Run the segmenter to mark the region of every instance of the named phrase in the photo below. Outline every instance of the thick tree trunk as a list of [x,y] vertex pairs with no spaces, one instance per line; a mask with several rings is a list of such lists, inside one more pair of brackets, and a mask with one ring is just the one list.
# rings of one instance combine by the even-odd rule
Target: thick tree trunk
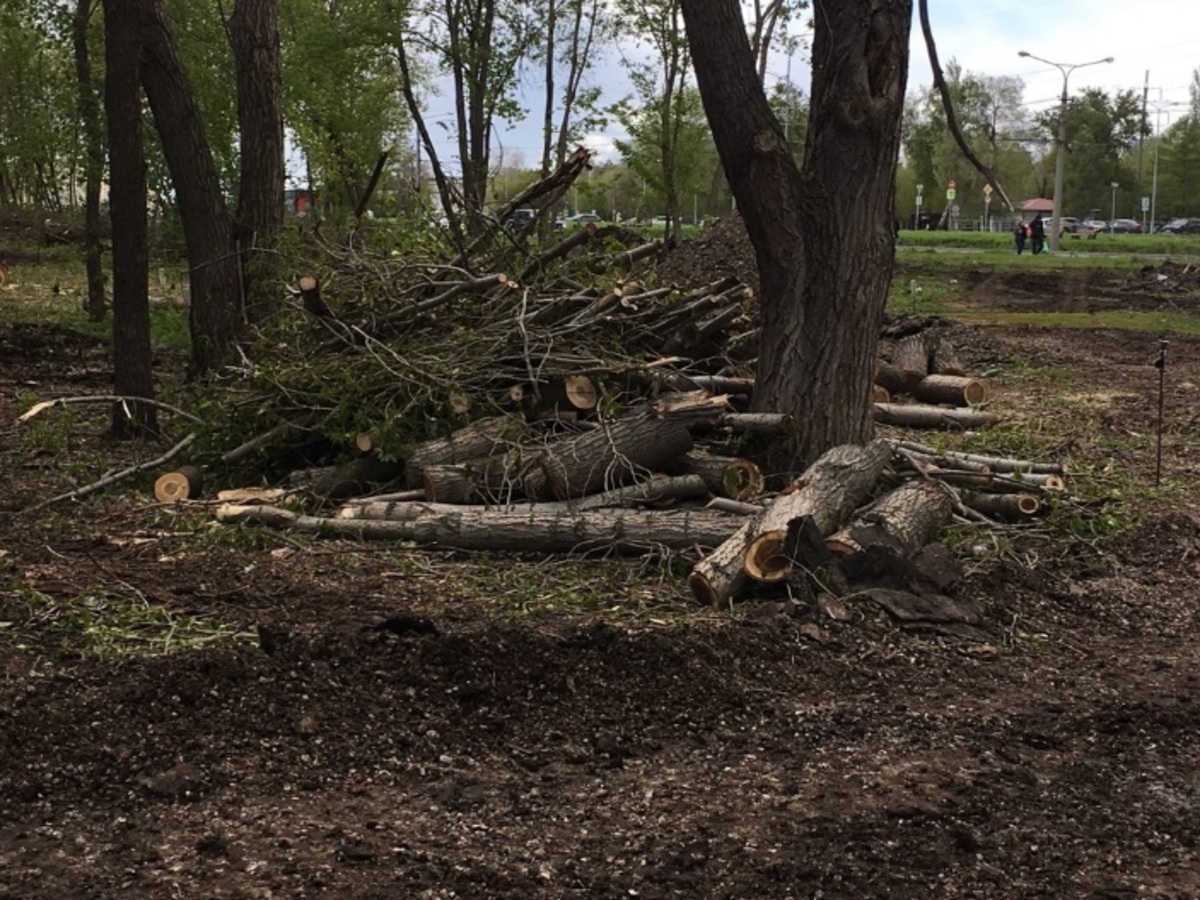
[[191,374],[196,377],[219,369],[232,350],[242,324],[241,276],[232,217],[229,213],[194,92],[160,0],[137,0],[142,15],[142,79],[175,188],[186,241],[190,276]]
[[100,195],[105,163],[104,132],[99,98],[93,79],[88,37],[92,8],[92,0],[77,0],[73,24],[73,37],[80,120],[83,128],[85,145],[85,228],[84,237],[87,292],[84,306],[91,321],[102,321],[106,314],[105,285],[102,264]]
[[495,455],[508,446],[517,444],[525,436],[525,425],[519,416],[498,416],[480,419],[456,431],[444,438],[433,439],[417,446],[408,455],[405,462],[405,480],[407,488],[423,487],[423,471],[426,467],[462,463]]
[[714,138],[757,257],[762,294],[762,328],[754,409],[790,413],[796,426],[770,461],[777,471],[796,471],[833,445],[864,442],[872,433],[871,391],[876,348],[893,262],[894,245],[893,212],[894,178],[907,73],[912,0],[815,0],[811,113],[803,171],[796,170],[783,132],[761,89],[737,0],[689,0],[683,7],[697,77]]
[[239,237],[247,318],[252,323],[260,323],[276,305],[278,273],[274,248],[284,217],[284,141],[279,32],[277,14],[278,0],[237,0],[229,24],[229,32],[235,60],[241,159],[238,205]]
[[721,605],[738,597],[751,577],[759,581],[775,583],[786,579],[792,564],[785,552],[789,526],[798,519],[809,517],[820,535],[827,535],[842,524],[861,500],[869,493],[892,454],[891,445],[878,439],[864,446],[846,445],[833,448],[820,458],[767,508],[747,522],[709,556],[697,563],[689,577],[689,585],[698,600],[711,605]]
[[[107,0],[104,6],[106,58],[105,102],[107,114],[110,163],[109,192],[113,231],[113,318],[114,392],[120,396],[154,398],[148,291],[147,203],[146,168],[142,140],[142,96],[139,84],[141,47],[137,0]],[[115,436],[126,436],[133,430],[125,409],[132,408],[136,425],[152,431],[156,426],[156,408],[150,404],[118,404],[113,407],[112,430]]]

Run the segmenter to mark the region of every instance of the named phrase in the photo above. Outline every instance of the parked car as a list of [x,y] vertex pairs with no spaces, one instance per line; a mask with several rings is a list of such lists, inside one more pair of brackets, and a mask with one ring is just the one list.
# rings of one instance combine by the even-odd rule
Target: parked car
[[1108,224],[1106,221],[1097,219],[1089,219],[1080,223],[1080,233],[1097,233],[1106,231],[1108,228]]
[[603,221],[601,217],[593,212],[591,213],[579,213],[555,220],[554,229],[562,229],[568,226],[574,227],[591,223],[599,223]]
[[1109,229],[1110,233],[1141,233],[1143,229],[1142,225],[1138,220],[1130,218],[1119,218],[1109,221]]
[[[1080,225],[1078,218],[1070,216],[1060,216],[1060,229],[1062,234],[1075,234],[1079,233]],[[1048,227],[1052,227],[1050,224],[1053,220],[1047,216]]]
[[1169,221],[1161,227],[1160,232],[1166,234],[1200,234],[1200,218],[1190,217],[1180,217]]

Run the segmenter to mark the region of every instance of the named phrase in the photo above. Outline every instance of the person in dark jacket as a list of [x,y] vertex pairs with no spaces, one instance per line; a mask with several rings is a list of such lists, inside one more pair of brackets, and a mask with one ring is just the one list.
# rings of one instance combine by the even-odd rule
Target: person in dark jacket
[[1045,232],[1044,223],[1039,213],[1030,224],[1030,236],[1032,253],[1036,255],[1042,252],[1045,242]]
[[1027,235],[1026,226],[1023,220],[1017,220],[1012,233],[1016,249],[1018,255],[1022,255],[1025,246]]

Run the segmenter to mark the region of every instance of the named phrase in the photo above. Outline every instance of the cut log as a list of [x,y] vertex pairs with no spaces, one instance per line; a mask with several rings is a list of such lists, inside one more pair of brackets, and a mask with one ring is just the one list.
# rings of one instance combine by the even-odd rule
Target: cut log
[[[660,470],[667,462],[692,450],[692,439],[686,422],[679,418],[660,418],[650,409],[644,408],[605,423],[598,430],[551,439],[540,452],[525,448],[520,465],[522,486],[527,497],[534,499],[572,499],[621,485],[637,479],[639,474]],[[505,469],[513,472],[512,463]]]
[[159,502],[166,503],[197,499],[202,494],[204,478],[203,470],[197,466],[185,465],[162,475],[156,481],[154,487],[154,495]]
[[217,508],[218,521],[233,524],[256,524],[317,534],[362,539],[406,540],[440,547],[483,551],[546,552],[570,552],[592,550],[642,552],[658,546],[678,550],[714,547],[723,542],[745,521],[740,517],[702,510],[650,510],[610,509],[575,511],[560,509],[547,513],[532,504],[505,510],[427,503],[392,504],[389,519],[343,519],[302,515],[279,507],[228,505]]
[[861,552],[869,540],[868,531],[872,528],[881,529],[907,555],[913,554],[932,539],[950,520],[953,504],[952,492],[944,485],[928,481],[920,481],[905,485],[887,494],[847,525],[826,539],[825,546],[834,553],[847,554]]
[[968,371],[958,356],[951,342],[943,336],[939,336],[933,347],[930,362],[930,370],[931,374],[966,376]]
[[332,312],[321,297],[320,284],[315,276],[307,274],[299,278],[297,286],[303,307],[307,313],[316,317],[326,319],[335,317]]
[[892,353],[891,364],[910,376],[916,375],[922,378],[929,373],[930,357],[931,353],[930,340],[926,333],[916,333],[903,338],[896,343]]
[[823,536],[828,535],[842,524],[857,505],[869,494],[892,455],[892,446],[886,440],[877,440],[863,446],[843,445],[832,449],[817,460],[788,491],[778,497],[756,521],[752,537],[746,549],[743,562],[747,574],[757,581],[768,583],[780,581],[788,576],[792,563],[783,551],[790,521],[810,515]]
[[549,384],[539,391],[542,408],[585,412],[595,409],[599,403],[601,394],[595,382],[589,376],[580,374],[570,374],[552,378]]
[[878,403],[890,403],[892,399],[889,389],[877,383],[873,385],[873,402]]
[[765,482],[760,468],[751,461],[734,457],[716,456],[694,451],[666,463],[663,468],[668,474],[683,475],[692,474],[700,476],[714,495],[744,502],[759,496],[763,491]]
[[489,456],[499,452],[505,445],[517,443],[526,434],[526,425],[520,416],[497,416],[477,420],[445,437],[428,441],[417,446],[408,455],[405,466],[405,483],[410,489],[424,486],[422,471],[426,466],[461,462]]
[[954,430],[980,429],[996,423],[1000,420],[995,414],[963,409],[950,409],[920,404],[889,404],[875,403],[874,408],[874,421],[884,424],[913,428],[936,428]]
[[[877,365],[875,379],[876,384],[886,389],[892,396],[911,395],[922,379],[927,376],[917,372],[910,372],[890,363],[879,361]],[[878,400],[875,402],[891,402]]]
[[710,554],[695,564],[688,578],[688,585],[698,602],[711,606],[723,606],[741,596],[749,580],[744,567],[744,560],[747,548],[755,533],[755,526],[762,512],[745,522]]
[[1042,505],[1036,496],[1026,493],[1004,494],[989,494],[972,491],[960,491],[961,502],[968,507],[989,516],[1012,522],[1031,518],[1039,512]]
[[923,402],[933,404],[947,404],[959,407],[964,406],[977,406],[987,400],[987,389],[985,383],[978,379],[963,376],[934,374],[927,376],[918,383],[913,393],[915,398]]
[[505,491],[503,457],[494,457],[460,463],[426,466],[422,470],[424,500],[429,502],[450,503],[478,503],[493,502],[503,499],[511,499],[519,487],[511,482]]

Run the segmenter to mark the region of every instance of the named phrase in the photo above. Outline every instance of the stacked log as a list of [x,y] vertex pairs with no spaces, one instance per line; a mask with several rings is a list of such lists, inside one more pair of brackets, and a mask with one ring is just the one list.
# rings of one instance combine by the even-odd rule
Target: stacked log
[[999,417],[980,411],[989,398],[984,380],[969,375],[949,339],[935,331],[919,331],[905,335],[895,342],[889,359],[879,359],[875,377],[876,392],[875,420],[880,423],[906,428],[964,430],[982,428],[995,423]]

